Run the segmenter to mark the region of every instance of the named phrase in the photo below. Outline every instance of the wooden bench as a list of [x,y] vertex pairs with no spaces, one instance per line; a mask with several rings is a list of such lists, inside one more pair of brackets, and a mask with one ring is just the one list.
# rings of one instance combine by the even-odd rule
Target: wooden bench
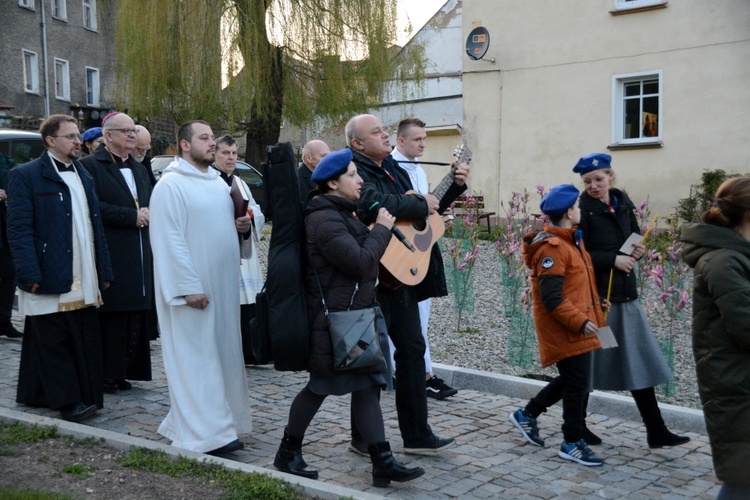
[[485,219],[487,224],[487,231],[491,232],[491,224],[490,217],[496,214],[494,212],[485,212],[485,206],[484,197],[481,195],[473,195],[473,202],[471,205],[467,204],[467,200],[463,193],[454,201],[452,211],[457,214],[464,214],[470,211],[474,212],[478,223],[483,219]]

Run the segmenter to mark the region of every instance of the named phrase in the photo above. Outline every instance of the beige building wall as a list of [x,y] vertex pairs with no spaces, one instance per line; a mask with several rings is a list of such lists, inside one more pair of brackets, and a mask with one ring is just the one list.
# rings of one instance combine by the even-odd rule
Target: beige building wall
[[[616,0],[463,0],[464,39],[475,26],[485,26],[491,35],[489,51],[482,62],[463,58],[464,135],[474,153],[470,189],[484,194],[488,210],[499,212],[499,200],[509,200],[511,192],[570,181],[582,189],[579,177],[570,170],[580,156],[596,151],[611,153],[619,187],[626,189],[637,204],[649,197],[653,210],[667,216],[680,198],[688,197],[690,185],[699,182],[702,170],[721,168],[730,172],[750,173],[750,142],[747,138],[750,122],[750,5],[746,0],[680,0],[662,4],[657,9],[612,15]],[[656,147],[612,148],[613,75],[660,70],[663,81],[661,143]],[[532,195],[533,208],[537,209],[538,197]]]

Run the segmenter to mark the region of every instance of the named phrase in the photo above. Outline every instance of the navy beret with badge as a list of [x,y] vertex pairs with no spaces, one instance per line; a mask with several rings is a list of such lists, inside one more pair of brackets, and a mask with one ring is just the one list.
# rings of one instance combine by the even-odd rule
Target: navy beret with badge
[[554,219],[561,217],[566,211],[574,205],[580,194],[579,190],[571,184],[559,184],[550,189],[548,193],[544,195],[540,203],[540,209],[546,215]]
[[579,159],[573,170],[574,173],[578,173],[582,175],[591,171],[599,169],[610,168],[611,164],[611,156],[603,153],[592,153]]
[[331,152],[322,159],[315,168],[312,174],[311,179],[314,183],[319,184],[336,177],[347,169],[352,160],[353,156],[350,149],[346,148],[338,151]]

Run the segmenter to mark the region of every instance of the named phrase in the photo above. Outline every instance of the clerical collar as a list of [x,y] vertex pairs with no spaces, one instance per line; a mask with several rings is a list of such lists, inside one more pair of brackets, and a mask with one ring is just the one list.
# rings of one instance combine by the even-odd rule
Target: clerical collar
[[64,172],[66,171],[75,172],[72,161],[71,163],[66,163],[62,161],[57,158],[49,151],[48,152],[49,155],[59,172]]
[[221,178],[227,183],[227,185],[231,186],[233,182],[234,172],[230,174],[224,172],[219,169],[219,168],[212,164],[211,167],[219,173]]
[[112,160],[118,167],[123,168],[129,168],[129,155],[123,157],[111,150],[105,146],[105,148],[109,154]]

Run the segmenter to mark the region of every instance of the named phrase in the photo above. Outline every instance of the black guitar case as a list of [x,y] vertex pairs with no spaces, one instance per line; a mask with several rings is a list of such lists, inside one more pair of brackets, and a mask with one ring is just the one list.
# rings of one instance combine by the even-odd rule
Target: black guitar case
[[[290,142],[268,147],[268,163],[264,180],[267,207],[271,208],[273,220],[268,259],[267,276],[265,284],[265,302],[267,306],[267,324],[275,370],[282,371],[298,371],[305,370],[309,354],[309,332],[304,283],[306,268],[306,253],[303,209],[300,202],[299,187],[296,171],[297,161]],[[265,313],[259,310],[258,315]]]

